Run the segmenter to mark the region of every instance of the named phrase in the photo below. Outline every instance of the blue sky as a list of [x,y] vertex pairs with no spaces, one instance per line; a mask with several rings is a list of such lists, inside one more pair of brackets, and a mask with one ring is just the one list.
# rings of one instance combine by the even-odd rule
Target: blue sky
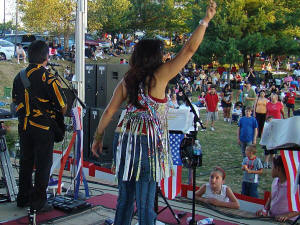
[[[5,18],[6,22],[12,20],[15,16],[15,8],[16,0],[4,0],[0,0],[0,23],[1,23],[5,22],[3,21],[4,17],[4,1],[5,1],[5,5],[6,5],[5,9],[5,13],[6,17]],[[15,22],[15,19],[14,20]]]

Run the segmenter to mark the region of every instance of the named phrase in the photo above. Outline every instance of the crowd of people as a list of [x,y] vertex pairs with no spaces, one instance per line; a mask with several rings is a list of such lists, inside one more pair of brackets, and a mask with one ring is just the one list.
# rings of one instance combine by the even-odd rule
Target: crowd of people
[[[279,221],[284,221],[291,218],[297,214],[288,212],[287,208],[283,209],[279,203],[277,197],[283,196],[283,192],[286,191],[286,180],[281,158],[277,155],[275,150],[268,150],[266,146],[262,146],[265,155],[264,162],[256,156],[257,148],[256,150],[257,139],[262,137],[263,129],[265,124],[270,122],[274,119],[284,119],[293,116],[295,108],[295,101],[299,92],[300,77],[289,71],[284,78],[274,78],[271,71],[262,71],[260,77],[257,72],[250,68],[249,73],[241,75],[239,72],[233,72],[228,75],[226,71],[221,69],[213,70],[211,67],[206,70],[193,68],[193,66],[186,66],[181,72],[177,79],[173,83],[172,88],[167,89],[168,104],[170,108],[180,109],[185,103],[184,92],[186,96],[197,96],[197,100],[192,103],[200,111],[201,109],[206,110],[206,129],[200,130],[205,132],[210,124],[210,131],[215,131],[214,122],[218,119],[219,109],[223,109],[223,113],[224,122],[238,125],[237,139],[241,149],[243,178],[242,183],[242,194],[258,198],[258,191],[259,175],[263,173],[263,169],[272,169],[273,183],[279,183],[272,186],[272,192],[281,192],[276,194],[276,198],[271,196],[264,211],[261,210],[256,213],[262,216],[271,215],[275,216]],[[215,168],[211,174],[209,183],[202,186],[197,192],[196,197],[200,201],[218,206],[223,206],[231,208],[239,208],[239,205],[235,197],[231,195],[231,190],[228,186],[224,185],[225,173],[221,168]],[[275,189],[279,185],[283,186],[283,189]],[[286,216],[277,216],[280,214],[284,211]],[[296,65],[295,70],[299,70],[299,65]],[[270,204],[271,200],[276,203]],[[287,113],[284,112],[286,107]]]

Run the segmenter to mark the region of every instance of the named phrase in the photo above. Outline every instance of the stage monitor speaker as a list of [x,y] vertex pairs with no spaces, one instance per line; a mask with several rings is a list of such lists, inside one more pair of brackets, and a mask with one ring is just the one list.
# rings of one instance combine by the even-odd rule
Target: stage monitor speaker
[[129,68],[128,64],[99,64],[101,65],[97,65],[97,81],[96,90],[97,88],[96,97],[96,107],[99,108],[105,108],[109,102],[113,94],[115,88],[120,81],[128,70]]
[[85,102],[88,107],[96,107],[96,74],[97,76],[96,70],[97,66],[94,64],[86,64],[85,67]]
[[[120,116],[122,112],[122,109],[119,109],[115,114],[112,119],[109,125],[105,130],[105,132],[103,140],[103,149],[100,158],[94,157],[93,156],[90,148],[88,161],[94,162],[97,165],[99,165],[103,167],[110,168],[112,163],[113,157],[113,145],[114,133],[119,120]],[[91,108],[90,113],[90,143],[94,142],[93,141],[93,136],[98,125],[98,123],[105,109],[101,108]]]

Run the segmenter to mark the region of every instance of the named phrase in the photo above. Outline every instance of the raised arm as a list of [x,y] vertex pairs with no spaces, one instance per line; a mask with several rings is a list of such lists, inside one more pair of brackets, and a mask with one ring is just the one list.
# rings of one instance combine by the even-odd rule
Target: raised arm
[[209,22],[214,16],[216,12],[216,3],[212,0],[210,0],[210,3],[207,9],[205,18],[199,24],[199,25],[193,33],[189,40],[187,42],[184,46],[176,56],[175,58],[161,65],[155,73],[155,77],[162,82],[166,83],[178,74],[181,70],[191,58],[197,50],[202,41],[207,27]]

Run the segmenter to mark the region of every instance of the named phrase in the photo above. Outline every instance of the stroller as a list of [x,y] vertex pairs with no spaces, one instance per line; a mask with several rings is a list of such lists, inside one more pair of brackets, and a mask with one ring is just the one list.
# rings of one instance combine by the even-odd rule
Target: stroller
[[234,106],[234,109],[232,111],[232,115],[231,124],[234,123],[238,123],[239,120],[242,114],[242,109],[243,105],[242,102],[238,101],[240,102],[236,102]]

